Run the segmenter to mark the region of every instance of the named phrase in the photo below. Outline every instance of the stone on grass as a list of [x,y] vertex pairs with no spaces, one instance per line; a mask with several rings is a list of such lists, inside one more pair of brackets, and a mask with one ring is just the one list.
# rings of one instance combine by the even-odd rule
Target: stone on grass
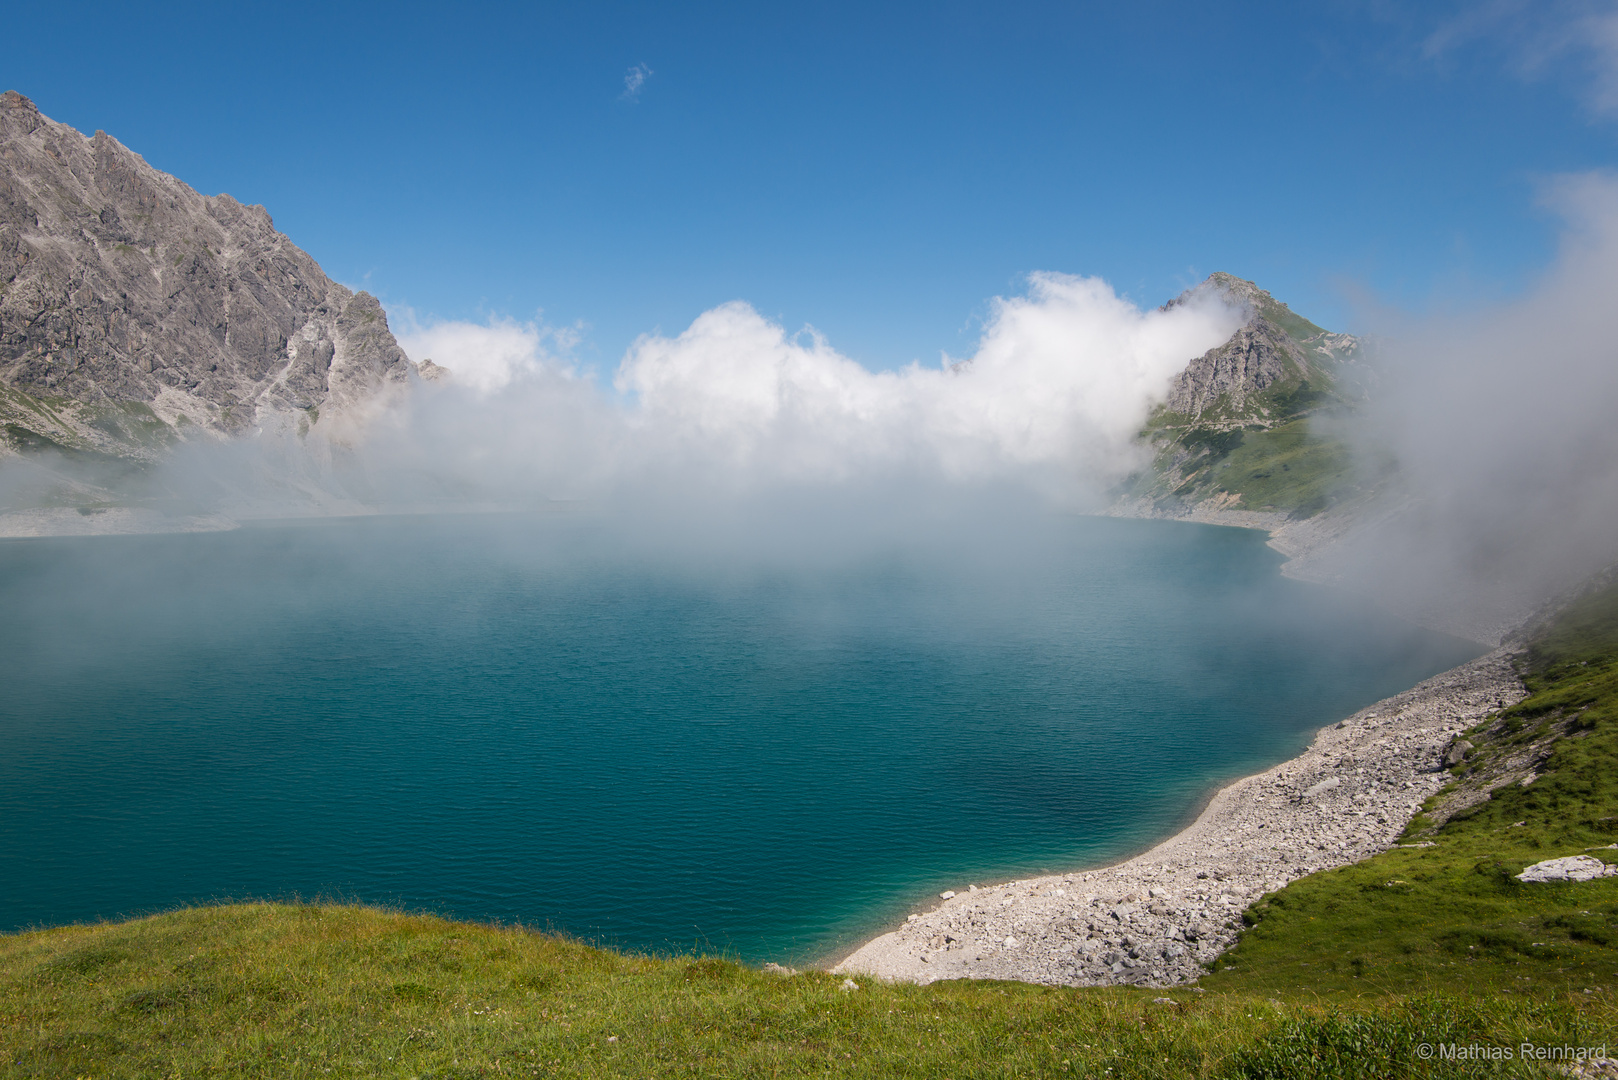
[[1618,874],[1618,869],[1590,856],[1580,855],[1543,861],[1529,866],[1516,876],[1520,880],[1529,883],[1559,881],[1587,881]]

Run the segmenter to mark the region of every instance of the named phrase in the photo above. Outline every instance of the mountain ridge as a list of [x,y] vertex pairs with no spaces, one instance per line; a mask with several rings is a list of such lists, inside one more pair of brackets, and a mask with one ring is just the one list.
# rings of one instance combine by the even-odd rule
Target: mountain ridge
[[413,378],[417,369],[399,347],[376,298],[332,282],[310,256],[278,231],[263,206],[245,206],[227,194],[207,197],[150,164],[102,130],[90,137],[48,118],[25,95],[10,90],[0,95],[0,447],[14,452],[47,446],[152,461],[169,446],[198,434],[223,438],[261,427],[290,426],[306,432],[322,415],[354,411]]
[[[276,229],[268,211],[224,195],[206,196],[156,168],[102,130],[89,137],[50,119],[22,94],[0,93],[0,457],[25,455],[54,473],[27,499],[57,507],[112,506],[129,501],[128,468],[160,460],[178,443],[272,431],[347,437],[346,417],[364,416],[421,379],[436,381],[448,373],[430,361],[413,364],[394,339],[379,301],[328,279],[315,260]],[[1119,504],[1144,505],[1152,516],[1183,516],[1196,508],[1272,512],[1307,518],[1338,501],[1353,486],[1347,450],[1307,430],[1310,417],[1355,404],[1359,341],[1315,326],[1252,282],[1221,271],[1163,305],[1165,310],[1213,297],[1246,310],[1246,319],[1228,340],[1190,361],[1167,385],[1140,435],[1154,461],[1123,488]]]
[[1164,311],[1212,293],[1247,310],[1248,319],[1229,340],[1192,361],[1172,380],[1168,396],[1158,411],[1164,416],[1181,416],[1191,421],[1262,422],[1271,416],[1270,402],[1248,402],[1267,391],[1316,380],[1316,391],[1336,389],[1338,367],[1356,360],[1360,346],[1357,338],[1324,330],[1295,312],[1253,282],[1217,271],[1206,280],[1163,306]]

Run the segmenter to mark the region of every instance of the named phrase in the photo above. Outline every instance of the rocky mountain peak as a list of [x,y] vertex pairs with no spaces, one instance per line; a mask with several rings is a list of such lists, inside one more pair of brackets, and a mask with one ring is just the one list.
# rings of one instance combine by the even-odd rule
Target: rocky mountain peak
[[1230,296],[1244,300],[1250,303],[1257,304],[1260,300],[1271,303],[1275,302],[1268,292],[1259,288],[1254,282],[1242,279],[1223,271],[1215,271],[1199,287],[1219,290]]
[[1335,388],[1337,364],[1352,360],[1359,344],[1349,335],[1330,333],[1302,317],[1253,282],[1219,271],[1164,305],[1165,310],[1213,293],[1247,312],[1246,322],[1222,345],[1191,361],[1173,381],[1162,410],[1191,422],[1262,423],[1275,418],[1272,403],[1264,399],[1289,391],[1322,392]]
[[0,113],[7,114],[8,121],[26,131],[31,131],[44,121],[36,105],[27,97],[14,90],[9,90],[0,94]]
[[1170,382],[1164,402],[1154,410],[1139,438],[1153,453],[1152,465],[1120,487],[1115,512],[1153,516],[1217,515],[1202,519],[1246,523],[1216,516],[1259,511],[1308,518],[1346,500],[1360,498],[1376,480],[1375,470],[1362,474],[1349,447],[1312,422],[1323,409],[1346,413],[1365,397],[1368,382],[1357,359],[1360,343],[1349,335],[1329,332],[1300,316],[1253,282],[1218,272],[1165,305],[1165,309],[1214,296],[1244,310],[1245,320],[1226,342],[1191,360]]
[[415,368],[396,344],[376,298],[332,282],[310,256],[277,231],[267,211],[222,194],[208,198],[150,164],[102,130],[89,137],[46,117],[21,93],[0,94],[0,434],[11,449],[44,442],[142,458],[191,433],[229,434],[264,426],[307,425],[361,405],[410,380]]

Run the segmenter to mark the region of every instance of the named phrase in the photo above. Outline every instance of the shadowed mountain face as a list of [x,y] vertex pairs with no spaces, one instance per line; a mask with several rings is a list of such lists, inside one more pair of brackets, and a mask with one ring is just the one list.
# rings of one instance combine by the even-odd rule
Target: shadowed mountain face
[[376,398],[385,389],[407,383],[415,368],[396,344],[377,299],[330,281],[311,257],[275,230],[263,207],[244,206],[225,194],[208,198],[150,165],[103,131],[89,137],[43,116],[30,100],[11,90],[0,96],[0,434],[7,450],[26,450],[44,445],[149,459],[189,431],[225,435],[263,426],[305,426]]

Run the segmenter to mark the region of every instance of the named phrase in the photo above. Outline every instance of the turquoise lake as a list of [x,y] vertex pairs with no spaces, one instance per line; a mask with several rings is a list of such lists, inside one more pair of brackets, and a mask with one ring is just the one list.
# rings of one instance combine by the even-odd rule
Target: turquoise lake
[[1213,786],[1294,755],[1325,723],[1480,653],[1479,646],[1408,626],[1343,594],[1281,578],[1278,557],[1254,531],[1049,514],[1034,526],[916,540],[875,536],[807,558],[750,554],[744,544],[666,554],[589,514],[364,519],[192,535],[0,541],[0,930],[142,913],[212,899],[328,896],[552,928],[629,949],[722,951],[748,961],[808,962],[856,944],[942,889],[1106,862],[1147,847],[1189,821]]

